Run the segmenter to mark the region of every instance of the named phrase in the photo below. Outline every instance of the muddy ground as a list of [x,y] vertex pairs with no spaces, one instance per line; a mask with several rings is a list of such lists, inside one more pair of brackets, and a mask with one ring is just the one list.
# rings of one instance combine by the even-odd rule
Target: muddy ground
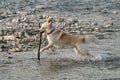
[[[46,51],[41,54],[41,61],[37,61],[37,55],[33,53],[37,52],[37,48],[32,51],[24,52],[15,52],[11,54],[9,54],[6,52],[0,52],[0,80],[97,80],[101,79],[108,80],[120,80],[120,41],[119,43],[120,37],[120,0],[54,0],[24,0],[0,0],[1,6],[0,6],[2,10],[14,10],[23,11],[23,16],[26,10],[27,11],[27,15],[32,15],[30,14],[37,15],[42,14],[51,16],[53,17],[54,15],[59,17],[68,19],[69,18],[75,18],[85,22],[86,23],[90,23],[94,25],[96,25],[103,28],[103,24],[105,21],[109,21],[113,23],[112,26],[106,26],[106,28],[98,32],[94,33],[98,39],[98,44],[94,45],[95,44],[87,44],[87,47],[89,51],[94,57],[87,57],[89,58],[83,57],[77,57],[74,53],[72,49],[56,49],[55,54],[51,54]],[[36,10],[32,10],[36,7],[34,6],[37,6]],[[1,20],[4,16],[0,16]],[[11,16],[9,15],[4,18]],[[16,17],[20,15],[15,15]],[[40,12],[39,10],[38,8],[40,8]],[[21,12],[19,12],[20,14],[21,16]]]

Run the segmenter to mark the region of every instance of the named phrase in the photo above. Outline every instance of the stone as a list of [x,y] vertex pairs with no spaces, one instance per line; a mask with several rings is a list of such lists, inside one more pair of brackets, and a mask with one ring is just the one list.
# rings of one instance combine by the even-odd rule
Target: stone
[[4,13],[4,11],[0,11],[0,15]]
[[40,9],[44,9],[44,6],[42,5],[36,5],[35,7],[38,11]]
[[25,11],[17,11],[17,14],[24,16],[28,15],[27,14],[27,12]]
[[0,40],[4,39],[2,38],[4,37],[0,36]]
[[107,21],[103,23],[103,27],[108,28],[113,26],[113,22],[109,21]]
[[97,26],[99,24],[96,22],[92,22],[91,25],[93,26]]
[[4,43],[0,43],[0,51],[6,51],[7,49],[7,47]]
[[13,35],[9,35],[7,36],[3,36],[3,39],[7,41],[10,40],[15,40],[15,36]]
[[14,18],[13,20],[12,18],[12,23],[19,23],[20,19],[19,21],[19,18]]
[[15,52],[17,50],[14,48],[10,49],[8,49],[8,52]]
[[68,21],[73,22],[78,22],[78,19],[73,18],[69,18],[71,19],[68,19]]
[[118,11],[113,11],[112,13],[114,14],[118,14]]
[[84,21],[79,19],[78,22],[79,24],[80,22],[80,24],[84,22]]
[[16,52],[18,52],[23,51],[19,48],[15,48]]
[[15,58],[9,55],[8,58],[9,59]]
[[105,8],[106,9],[101,10],[102,15],[103,14],[107,14],[109,10]]
[[98,32],[99,30],[100,32],[100,28],[96,27],[95,29],[94,27],[94,31]]
[[0,52],[2,52],[2,49],[0,47]]

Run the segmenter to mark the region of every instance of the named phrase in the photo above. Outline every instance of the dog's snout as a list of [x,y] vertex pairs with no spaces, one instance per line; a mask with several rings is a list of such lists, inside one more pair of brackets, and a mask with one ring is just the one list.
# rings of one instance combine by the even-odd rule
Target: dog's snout
[[40,33],[44,33],[44,31],[40,31]]
[[40,34],[41,33],[42,33],[46,32],[42,29],[39,29]]

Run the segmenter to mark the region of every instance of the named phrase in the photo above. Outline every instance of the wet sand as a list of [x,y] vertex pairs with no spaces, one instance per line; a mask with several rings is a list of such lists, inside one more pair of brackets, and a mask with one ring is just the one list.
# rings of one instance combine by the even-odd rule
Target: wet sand
[[[79,57],[77,57],[74,53],[72,49],[57,49],[55,52],[55,54],[51,54],[46,51],[45,52],[41,54],[41,61],[38,61],[37,59],[37,55],[33,52],[32,51],[26,52],[18,52],[10,54],[9,54],[5,52],[0,53],[0,79],[3,80],[96,80],[100,79],[109,80],[119,80],[120,78],[120,55],[117,48],[113,50],[113,48],[119,46],[119,45],[115,42],[119,40],[118,37],[119,36],[118,33],[115,33],[117,38],[112,39],[108,41],[105,39],[99,41],[99,44],[95,45],[88,45],[89,52],[94,56],[93,58]],[[33,50],[37,52],[37,49]],[[103,43],[104,41],[104,45]]]

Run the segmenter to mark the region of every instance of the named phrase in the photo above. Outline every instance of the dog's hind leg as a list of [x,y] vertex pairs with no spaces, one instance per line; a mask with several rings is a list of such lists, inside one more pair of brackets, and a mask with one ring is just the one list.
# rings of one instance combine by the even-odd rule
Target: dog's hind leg
[[82,55],[78,47],[76,46],[74,46],[73,49],[76,54],[76,55],[81,56],[82,56]]
[[86,50],[84,51],[80,50],[80,47],[76,45],[73,49],[74,49],[75,53],[79,56],[90,56],[90,55]]

